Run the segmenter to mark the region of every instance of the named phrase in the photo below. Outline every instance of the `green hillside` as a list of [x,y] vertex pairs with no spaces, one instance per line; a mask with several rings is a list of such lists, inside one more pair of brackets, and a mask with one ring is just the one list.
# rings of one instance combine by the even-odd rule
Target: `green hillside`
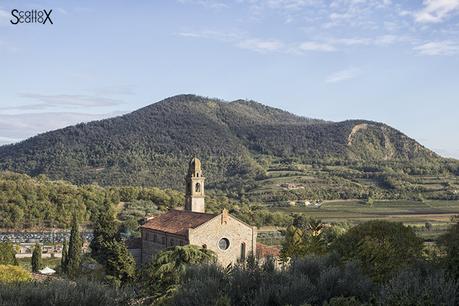
[[302,117],[252,101],[239,100],[230,102],[190,95],[180,95],[166,99],[123,116],[78,125],[38,135],[19,143],[0,147],[0,166],[2,170],[8,170],[34,175],[45,174],[52,179],[65,179],[78,184],[97,183],[101,185],[135,185],[182,189],[187,162],[193,155],[199,156],[203,161],[210,188],[240,193],[256,187],[257,183],[269,177],[269,169],[286,167],[293,170],[311,166],[318,167],[343,166],[363,172],[381,172],[387,167],[401,174],[446,174],[454,175],[457,170],[455,161],[447,161],[400,132],[382,123],[359,120],[332,122]]

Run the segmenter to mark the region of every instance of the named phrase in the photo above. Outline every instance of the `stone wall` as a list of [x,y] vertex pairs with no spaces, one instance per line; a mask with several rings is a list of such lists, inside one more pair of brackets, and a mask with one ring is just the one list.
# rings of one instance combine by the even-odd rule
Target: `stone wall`
[[181,236],[143,228],[142,231],[142,247],[141,262],[146,263],[150,261],[153,255],[166,248],[177,245],[184,245],[188,244],[186,237]]
[[[256,240],[257,232],[256,227],[249,226],[231,216],[225,211],[208,222],[194,229],[189,229],[189,243],[198,246],[205,246],[216,253],[218,257],[218,262],[225,267],[231,263],[235,263],[243,256],[247,257],[250,254],[256,250]],[[222,250],[219,246],[219,241],[224,238],[228,239],[229,243],[229,246],[226,250]],[[245,243],[245,251],[242,255],[242,244]]]

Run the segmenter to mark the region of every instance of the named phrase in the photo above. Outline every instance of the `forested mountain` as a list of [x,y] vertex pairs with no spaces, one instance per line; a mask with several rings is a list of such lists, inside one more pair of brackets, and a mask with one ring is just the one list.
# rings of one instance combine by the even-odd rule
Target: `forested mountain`
[[102,185],[137,185],[167,187],[182,189],[183,177],[186,172],[187,162],[193,155],[199,156],[205,164],[205,173],[210,183],[216,186],[223,184],[241,184],[246,180],[263,176],[271,160],[312,164],[317,163],[375,163],[394,162],[417,163],[441,163],[443,159],[404,134],[382,123],[359,120],[334,122],[305,118],[251,101],[240,100],[228,102],[191,95],[179,95],[158,102],[123,116],[72,126],[38,135],[19,143],[0,147],[0,166],[2,170],[8,170],[35,175],[44,174],[53,179],[64,179],[77,183],[98,183]]

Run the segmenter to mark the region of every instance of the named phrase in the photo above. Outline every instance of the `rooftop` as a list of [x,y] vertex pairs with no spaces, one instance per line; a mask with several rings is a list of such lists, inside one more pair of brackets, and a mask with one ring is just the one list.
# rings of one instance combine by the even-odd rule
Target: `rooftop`
[[256,253],[258,258],[262,258],[270,256],[275,257],[279,257],[280,255],[280,250],[278,246],[268,246],[261,243],[256,243]]
[[183,236],[186,236],[189,228],[195,228],[207,222],[212,219],[217,215],[213,214],[203,213],[189,211],[179,210],[171,210],[166,213],[154,218],[147,221],[141,228],[156,230]]

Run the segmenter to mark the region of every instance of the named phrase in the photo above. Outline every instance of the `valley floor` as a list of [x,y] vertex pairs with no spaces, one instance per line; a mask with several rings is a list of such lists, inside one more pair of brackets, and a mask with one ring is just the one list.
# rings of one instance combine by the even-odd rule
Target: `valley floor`
[[451,222],[452,218],[459,215],[459,201],[444,201],[440,200],[430,201],[408,201],[404,200],[376,201],[371,205],[366,204],[358,200],[336,200],[334,201],[324,201],[319,208],[313,207],[271,207],[270,211],[277,211],[287,213],[304,213],[309,216],[321,220],[326,223],[339,222],[349,222],[355,224],[375,219],[381,219],[389,221],[397,221],[415,227],[419,235],[428,240],[434,239],[445,231]]

